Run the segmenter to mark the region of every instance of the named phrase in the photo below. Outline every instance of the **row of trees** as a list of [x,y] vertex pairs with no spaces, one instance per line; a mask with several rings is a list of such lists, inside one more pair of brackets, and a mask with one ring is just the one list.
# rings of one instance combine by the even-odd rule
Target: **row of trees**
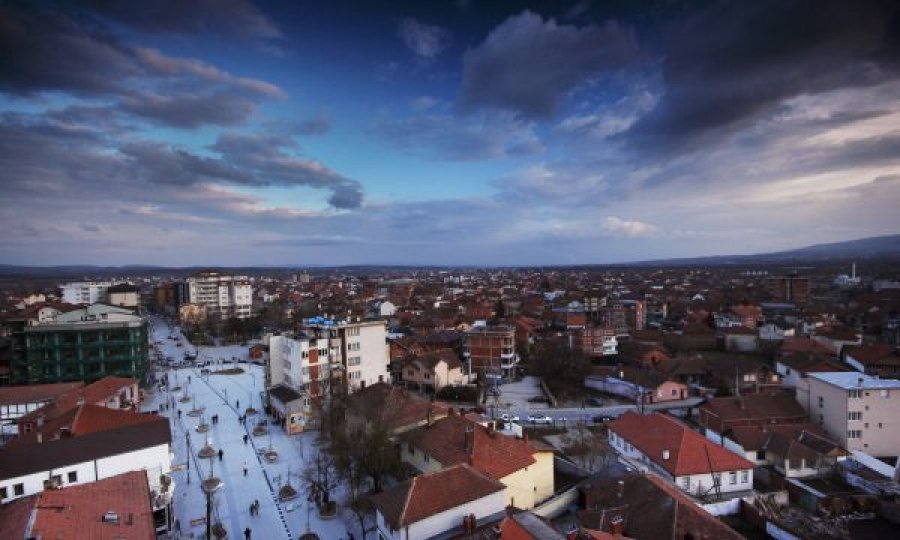
[[334,491],[346,485],[347,495],[343,505],[355,516],[364,539],[368,532],[374,530],[374,511],[369,500],[369,495],[383,491],[387,478],[403,478],[403,469],[397,449],[388,428],[377,419],[364,423],[349,423],[347,415],[346,394],[339,391],[330,397],[319,410],[320,430],[319,451],[314,459],[310,460],[302,474],[302,479],[305,490],[324,512],[334,512],[338,504],[334,499]]

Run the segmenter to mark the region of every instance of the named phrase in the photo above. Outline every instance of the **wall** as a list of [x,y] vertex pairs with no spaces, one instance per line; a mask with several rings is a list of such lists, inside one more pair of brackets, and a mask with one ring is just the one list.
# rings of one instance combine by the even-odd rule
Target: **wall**
[[552,496],[554,491],[553,452],[540,452],[533,455],[537,462],[530,466],[519,470],[514,473],[499,479],[507,488],[507,504],[524,509],[531,509],[538,503]]
[[700,506],[709,513],[715,516],[735,515],[740,512],[741,502],[741,498],[734,498],[729,500],[706,504],[701,504]]
[[408,526],[403,529],[392,532],[380,512],[376,512],[376,525],[383,536],[392,540],[415,540],[428,538],[461,526],[463,522],[463,517],[469,514],[474,514],[479,519],[504,511],[506,498],[505,491],[499,491],[492,494],[442,512]]
[[427,461],[425,459],[425,454],[419,449],[413,447],[411,452],[408,444],[404,442],[401,449],[401,461],[408,463],[420,471],[424,473],[440,470],[444,466],[436,460],[431,455]]
[[[34,473],[22,477],[0,480],[0,488],[6,487],[9,497],[4,502],[20,497],[14,495],[13,485],[20,483],[24,484],[24,497],[43,491],[44,487],[43,482],[50,479],[54,475],[62,475],[62,486],[85,484],[134,470],[154,470],[157,475],[171,470],[171,456],[168,443],[122,454]],[[68,483],[68,473],[73,471],[77,472],[77,482]]]

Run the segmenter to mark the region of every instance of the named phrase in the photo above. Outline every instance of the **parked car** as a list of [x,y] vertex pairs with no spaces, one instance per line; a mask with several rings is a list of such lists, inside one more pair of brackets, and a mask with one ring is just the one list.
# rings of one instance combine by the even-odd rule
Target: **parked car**
[[519,422],[519,417],[508,414],[502,414],[500,419],[504,422],[508,423],[512,422],[517,423]]
[[534,424],[552,424],[554,420],[550,417],[545,415],[528,415],[528,421]]

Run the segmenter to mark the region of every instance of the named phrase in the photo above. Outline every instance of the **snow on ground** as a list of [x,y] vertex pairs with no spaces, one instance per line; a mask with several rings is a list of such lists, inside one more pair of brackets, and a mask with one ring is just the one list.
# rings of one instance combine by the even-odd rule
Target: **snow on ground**
[[[224,359],[226,364],[211,366],[212,370],[240,367],[245,372],[237,375],[201,375],[199,368],[160,369],[156,373],[157,380],[168,374],[168,388],[148,392],[143,410],[159,410],[160,404],[164,406],[162,413],[171,419],[175,465],[188,465],[188,439],[193,456],[186,469],[174,473],[175,487],[174,512],[180,523],[180,536],[176,530],[173,538],[201,538],[205,533],[206,502],[199,481],[208,476],[211,468],[224,484],[215,497],[214,523],[218,519],[228,530],[229,538],[242,539],[245,527],[251,528],[253,539],[298,539],[308,528],[324,539],[348,539],[348,522],[341,518],[321,520],[314,504],[308,504],[299,480],[305,459],[315,455],[317,433],[311,432],[290,437],[278,426],[269,424],[269,435],[253,437],[252,430],[258,420],[271,420],[262,412],[261,395],[264,378],[263,367],[247,363],[247,347],[228,346],[224,347],[199,347],[199,355],[213,360]],[[184,349],[193,350],[184,338],[159,319],[153,318],[153,340],[163,342],[158,346],[163,356],[182,357]],[[197,452],[206,442],[207,437],[214,448],[223,450],[223,461],[196,459]],[[278,488],[289,481],[300,494],[296,499],[283,503],[277,501]],[[202,418],[187,415],[194,407],[204,409],[202,420],[211,426],[205,435],[195,431]],[[258,455],[261,449],[273,447],[280,455],[274,464]],[[261,412],[249,417],[245,426],[238,420],[250,403]],[[250,517],[250,506],[257,499],[260,504],[259,515]],[[180,348],[168,336],[174,333],[186,344]],[[218,423],[212,426],[211,415],[219,415]],[[246,363],[231,363],[232,356],[241,359]],[[192,400],[186,403],[179,401],[184,394]],[[246,445],[243,440],[245,433],[249,438]],[[350,529],[358,539],[359,532]],[[246,463],[247,475],[242,472]]]
[[540,378],[532,376],[525,376],[520,381],[510,382],[500,386],[501,395],[499,399],[500,403],[505,406],[514,410],[531,409],[545,409],[549,408],[549,404],[545,402],[529,402],[528,400],[532,398],[543,398],[544,396],[540,386]]

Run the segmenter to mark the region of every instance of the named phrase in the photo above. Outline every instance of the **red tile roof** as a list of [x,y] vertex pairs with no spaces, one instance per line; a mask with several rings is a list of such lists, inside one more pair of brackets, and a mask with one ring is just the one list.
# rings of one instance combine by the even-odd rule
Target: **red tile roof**
[[0,405],[31,403],[53,399],[65,393],[84,386],[82,382],[67,382],[65,383],[43,384],[37,385],[6,387],[0,387]]
[[160,416],[148,413],[139,413],[128,410],[114,409],[86,403],[78,406],[46,422],[40,429],[16,437],[9,441],[8,445],[13,446],[37,443],[38,433],[45,442],[65,436],[62,432],[67,431],[70,436],[78,436],[132,426],[148,424],[159,420]]
[[[431,426],[421,427],[403,434],[401,438],[406,442],[421,450],[446,467],[454,464],[469,463],[476,469],[491,478],[498,480],[535,463],[534,453],[545,450],[536,448],[525,440],[500,434],[458,415],[452,415],[434,422]],[[467,441],[467,430],[471,430],[470,436]]]
[[[642,416],[632,411],[626,413],[609,424],[609,428],[646,455],[649,459],[675,476],[748,469],[752,469],[754,464],[740,456],[713,443],[701,435],[667,415],[656,413]],[[669,450],[669,459],[663,459],[663,450]]]
[[[32,527],[23,536],[49,538],[89,538],[93,540],[136,539],[155,539],[156,535],[146,473],[142,471],[134,471],[91,483],[57,490],[47,490],[34,497],[36,514]],[[108,512],[114,512],[118,518],[117,523],[104,522],[102,518]]]
[[799,421],[805,420],[807,416],[805,411],[790,393],[779,391],[769,391],[769,392],[730,397],[716,397],[703,404],[701,408],[713,414],[723,421],[744,420],[763,420],[795,418]]
[[138,384],[136,378],[106,377],[91,384],[65,393],[59,396],[51,403],[22,417],[20,421],[34,420],[41,416],[47,420],[66,413],[77,406],[82,399],[85,403],[94,404],[103,403],[116,396],[124,387]]
[[372,496],[372,502],[394,529],[398,529],[470,502],[478,500],[505,489],[503,484],[485,476],[466,464],[458,464],[432,473],[421,475],[382,493]]

